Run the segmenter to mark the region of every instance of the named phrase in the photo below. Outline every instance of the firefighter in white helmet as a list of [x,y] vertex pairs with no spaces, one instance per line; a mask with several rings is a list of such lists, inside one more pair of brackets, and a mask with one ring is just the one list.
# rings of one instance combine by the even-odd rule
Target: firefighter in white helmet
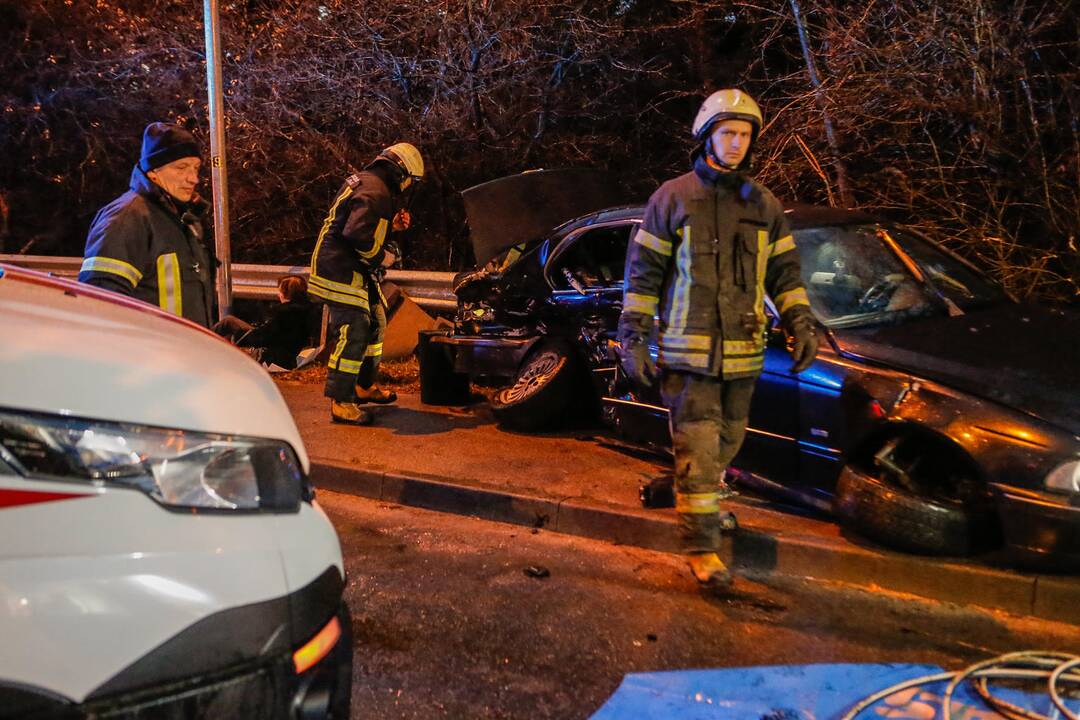
[[[696,580],[709,587],[727,587],[733,578],[720,557],[720,501],[733,494],[725,482],[725,471],[744,439],[754,385],[763,368],[767,323],[763,299],[766,292],[772,297],[789,338],[795,373],[810,366],[818,349],[814,321],[800,276],[799,257],[778,199],[748,176],[753,150],[763,126],[762,112],[752,98],[735,88],[716,91],[704,101],[693,123],[693,170],[663,184],[649,200],[642,223],[628,249],[623,307],[619,330],[623,369],[636,384],[648,386],[659,380],[662,399],[670,412],[675,458],[676,509],[680,519],[683,547]],[[659,318],[658,355],[654,364],[648,342],[655,316]]]
[[386,323],[385,304],[379,284],[381,270],[395,263],[401,253],[390,239],[390,233],[407,229],[411,222],[406,199],[424,175],[424,161],[418,149],[409,143],[399,143],[386,148],[362,171],[349,176],[336,195],[322,226],[312,255],[308,290],[313,299],[326,303],[329,308],[328,342],[331,348],[324,394],[331,399],[331,421],[359,425],[369,424],[373,417],[360,406],[366,403],[386,404],[396,401],[396,393],[377,387],[376,381]]

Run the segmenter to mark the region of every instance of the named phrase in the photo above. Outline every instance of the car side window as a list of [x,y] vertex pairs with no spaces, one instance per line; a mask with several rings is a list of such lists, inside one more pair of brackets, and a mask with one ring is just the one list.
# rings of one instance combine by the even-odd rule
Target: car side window
[[615,225],[607,225],[583,231],[573,239],[572,244],[562,250],[549,270],[549,276],[556,290],[576,290],[576,286],[590,290],[621,288],[623,283],[624,263],[631,231],[635,226],[631,223]]

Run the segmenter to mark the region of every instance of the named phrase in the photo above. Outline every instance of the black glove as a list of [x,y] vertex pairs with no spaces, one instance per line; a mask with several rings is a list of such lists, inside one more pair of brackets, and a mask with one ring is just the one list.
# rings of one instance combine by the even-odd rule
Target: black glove
[[628,377],[634,382],[644,388],[651,387],[655,381],[657,376],[656,366],[650,354],[646,339],[638,335],[629,335],[621,340],[620,363]]
[[797,374],[808,368],[814,360],[818,351],[819,341],[815,332],[813,318],[806,315],[799,315],[787,323],[787,345],[794,362],[790,371]]

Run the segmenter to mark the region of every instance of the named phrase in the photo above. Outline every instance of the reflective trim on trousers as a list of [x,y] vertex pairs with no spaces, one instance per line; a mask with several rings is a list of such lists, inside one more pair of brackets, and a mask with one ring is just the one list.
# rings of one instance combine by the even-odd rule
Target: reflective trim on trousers
[[698,514],[719,513],[719,496],[718,492],[707,492],[705,493],[677,493],[676,500],[676,512],[683,514]]

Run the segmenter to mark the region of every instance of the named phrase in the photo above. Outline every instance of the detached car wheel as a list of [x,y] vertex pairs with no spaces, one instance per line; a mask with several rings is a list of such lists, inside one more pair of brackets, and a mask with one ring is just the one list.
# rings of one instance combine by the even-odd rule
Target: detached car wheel
[[513,383],[497,391],[490,402],[493,413],[500,424],[510,429],[528,432],[555,427],[571,408],[575,397],[577,374],[573,357],[563,345],[549,343],[542,346],[528,356],[519,369]]
[[918,444],[891,440],[873,456],[877,468],[872,472],[865,472],[855,465],[845,466],[837,482],[834,509],[843,524],[889,547],[910,552],[931,555],[965,556],[987,548],[1000,539],[994,512],[974,485],[955,484],[957,461],[939,448],[922,450]]

